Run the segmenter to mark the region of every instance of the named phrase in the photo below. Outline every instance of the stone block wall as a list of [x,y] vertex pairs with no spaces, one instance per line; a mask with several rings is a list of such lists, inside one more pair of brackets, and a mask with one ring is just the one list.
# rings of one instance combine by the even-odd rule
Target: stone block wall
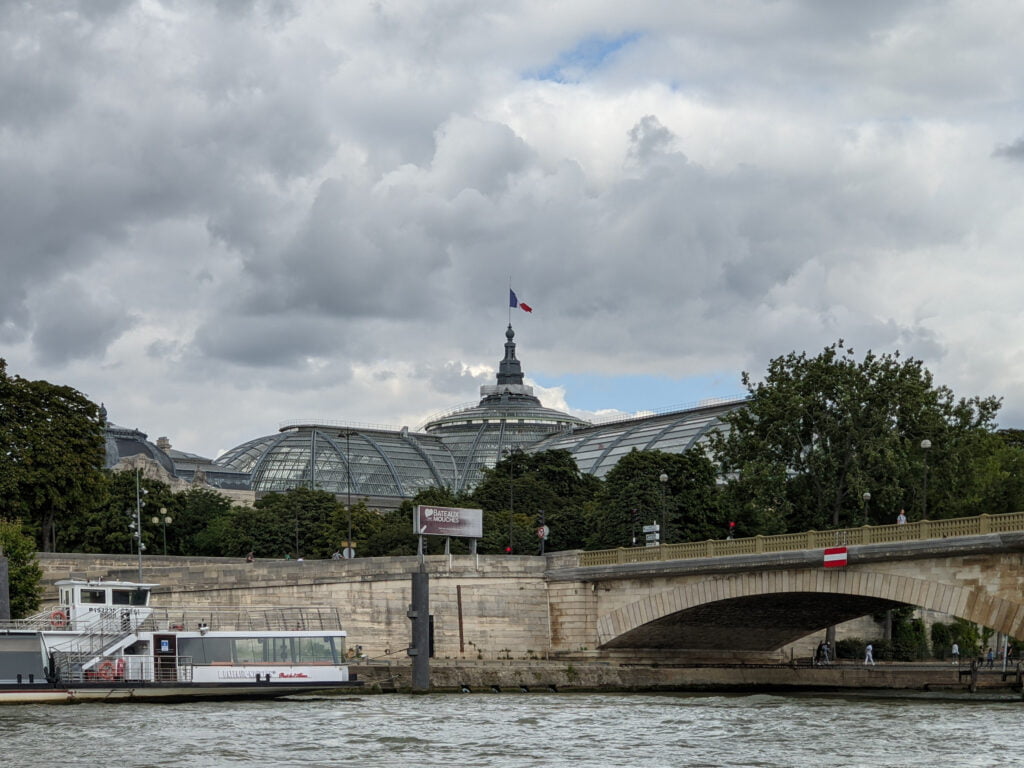
[[[145,556],[143,580],[161,585],[153,590],[152,604],[203,607],[285,606],[338,608],[349,637],[349,648],[359,645],[369,658],[404,658],[412,630],[406,614],[411,597],[411,574],[419,567],[415,557],[305,561],[259,560],[251,564],[228,558],[181,558]],[[434,652],[437,659],[517,659],[547,656],[550,650],[550,626],[544,558],[533,557],[489,557],[484,568],[482,558],[465,555],[426,557],[430,583],[430,608],[434,621]],[[137,559],[127,556],[39,555],[47,583],[67,577],[138,580]],[[55,600],[55,590],[50,589],[47,598]]]

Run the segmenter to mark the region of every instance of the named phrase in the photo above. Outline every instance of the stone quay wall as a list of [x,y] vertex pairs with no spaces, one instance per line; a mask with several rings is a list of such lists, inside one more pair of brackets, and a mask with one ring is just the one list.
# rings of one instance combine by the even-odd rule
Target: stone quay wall
[[[411,623],[407,616],[411,595],[411,574],[419,568],[416,557],[295,561],[257,559],[253,564],[230,558],[199,558],[144,556],[143,581],[160,585],[153,590],[153,606],[211,607],[322,606],[339,609],[350,650],[358,645],[369,659],[405,659],[411,635]],[[546,558],[514,556],[483,556],[427,556],[435,658],[484,660],[545,658],[551,651]],[[48,587],[44,602],[56,600],[55,580],[68,577],[138,581],[137,557],[63,554],[39,554]]]

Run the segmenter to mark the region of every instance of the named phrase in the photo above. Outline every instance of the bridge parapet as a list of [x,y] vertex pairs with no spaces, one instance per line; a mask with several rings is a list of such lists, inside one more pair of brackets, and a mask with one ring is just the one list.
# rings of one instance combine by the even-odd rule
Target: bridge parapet
[[1024,531],[1024,511],[1006,514],[935,520],[924,520],[912,523],[806,532],[725,540],[713,540],[675,544],[653,547],[640,547],[580,552],[578,556],[579,567],[612,565],[670,560],[747,555],[842,546],[893,543],[919,540],[940,539],[997,533]]

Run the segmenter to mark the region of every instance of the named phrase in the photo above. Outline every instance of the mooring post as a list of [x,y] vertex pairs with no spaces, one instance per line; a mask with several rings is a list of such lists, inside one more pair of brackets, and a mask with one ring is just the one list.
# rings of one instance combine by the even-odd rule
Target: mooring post
[[429,579],[425,566],[421,563],[418,570],[412,573],[410,610],[408,615],[412,622],[412,639],[408,652],[412,660],[412,692],[429,692],[430,686],[429,656],[430,650],[429,595]]

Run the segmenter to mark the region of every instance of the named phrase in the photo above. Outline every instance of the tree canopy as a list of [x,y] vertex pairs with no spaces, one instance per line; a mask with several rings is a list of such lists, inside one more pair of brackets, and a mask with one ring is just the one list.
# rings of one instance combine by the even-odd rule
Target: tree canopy
[[41,550],[51,552],[55,539],[57,521],[91,508],[105,493],[103,427],[97,406],[75,389],[42,381],[31,381],[7,374],[6,362],[0,358],[0,466],[0,515],[20,519]]
[[0,516],[0,552],[8,560],[8,572],[11,618],[23,618],[38,610],[40,603],[42,571],[37,561],[35,545],[31,537],[25,533],[20,521],[4,519]]
[[646,544],[642,526],[657,524],[664,543],[675,543],[725,537],[718,510],[715,468],[706,455],[698,450],[677,454],[653,450],[634,450],[621,458],[607,475],[592,506],[587,531],[587,548],[608,548]]
[[723,417],[729,428],[712,439],[714,456],[728,482],[723,494],[725,508],[737,519],[741,535],[892,522],[902,507],[911,519],[976,514],[995,488],[985,489],[984,468],[1008,442],[995,437],[995,418],[1001,403],[997,397],[956,398],[949,388],[937,385],[920,360],[868,351],[860,361],[841,339],[813,357],[795,352],[771,360],[764,378],[756,383],[748,372],[742,376],[750,397],[747,406]]

